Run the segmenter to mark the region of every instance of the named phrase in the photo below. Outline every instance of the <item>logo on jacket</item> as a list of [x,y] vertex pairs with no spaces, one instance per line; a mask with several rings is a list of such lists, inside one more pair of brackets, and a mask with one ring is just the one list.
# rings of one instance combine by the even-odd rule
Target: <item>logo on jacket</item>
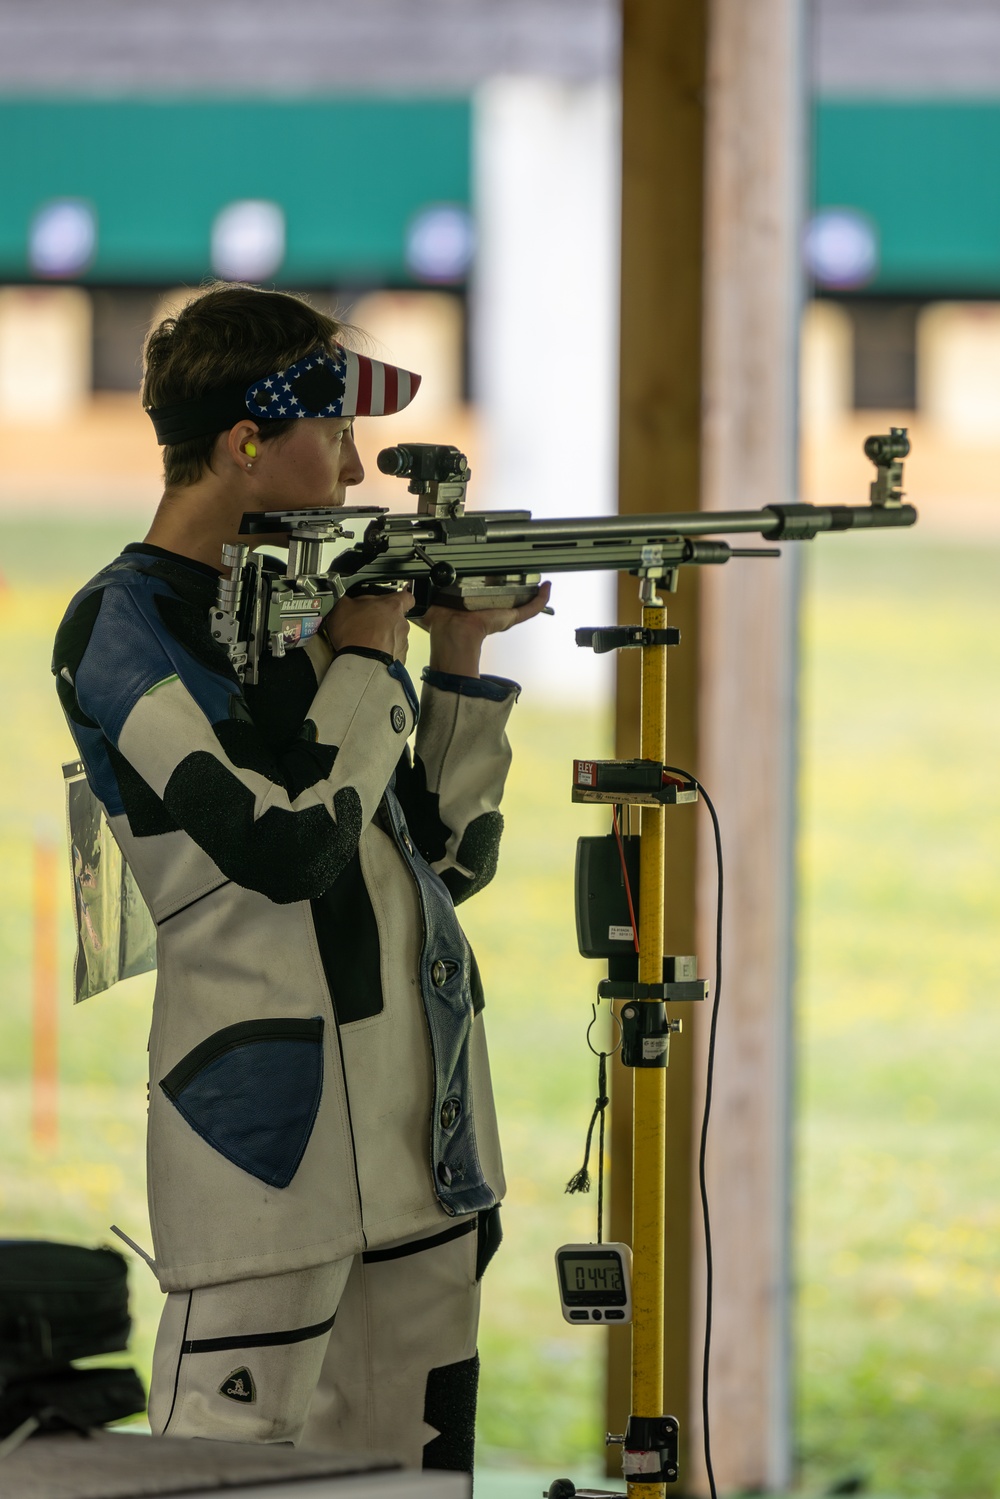
[[219,1393],[226,1397],[241,1403],[251,1403],[255,1401],[257,1392],[253,1378],[248,1368],[243,1366],[231,1372],[219,1387]]
[[406,716],[402,707],[397,704],[391,708],[390,717],[391,725],[395,732],[400,733],[404,731],[406,724]]

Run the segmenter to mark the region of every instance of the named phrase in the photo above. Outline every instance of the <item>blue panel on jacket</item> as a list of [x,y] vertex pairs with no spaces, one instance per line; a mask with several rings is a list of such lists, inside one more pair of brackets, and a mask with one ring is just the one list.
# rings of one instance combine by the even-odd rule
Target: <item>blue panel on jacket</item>
[[172,638],[156,611],[155,594],[171,596],[160,583],[133,572],[106,585],[87,651],[74,680],[80,708],[100,725],[106,737],[116,746],[125,721],[140,698],[155,685],[176,674],[211,723],[228,720],[231,699],[239,694],[239,684],[219,676],[193,657],[180,642]]
[[159,1086],[197,1133],[226,1159],[271,1186],[285,1188],[293,1178],[309,1140],[320,1103],[323,1081],[322,1017],[307,1020],[267,1020],[244,1022],[223,1029],[199,1045],[162,1080]]

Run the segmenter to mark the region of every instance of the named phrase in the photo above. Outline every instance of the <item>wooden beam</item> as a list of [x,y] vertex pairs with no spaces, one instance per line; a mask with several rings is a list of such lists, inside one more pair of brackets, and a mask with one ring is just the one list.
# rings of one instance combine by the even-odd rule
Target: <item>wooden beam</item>
[[[780,561],[735,561],[703,579],[701,598],[701,774],[719,809],[726,862],[725,982],[720,1019],[708,1177],[716,1254],[711,1403],[714,1467],[721,1492],[776,1491],[791,1482],[788,1309],[790,1296],[788,1203],[795,696],[796,546]],[[756,508],[796,499],[795,420],[804,122],[801,0],[711,0],[706,171],[703,501],[706,509]],[[699,952],[709,960],[714,939],[715,854],[704,823],[699,892]],[[700,1413],[696,1408],[689,1449],[695,1487],[706,1485],[700,1465]],[[704,1075],[704,1026],[694,1073],[699,1085]],[[696,1231],[694,1263],[701,1283],[704,1254]]]
[[[700,499],[700,404],[704,98],[706,47],[704,0],[623,0],[623,114],[621,360],[619,510],[623,513],[696,510]],[[693,1158],[691,1045],[675,1044],[667,1077],[667,1221],[664,1386],[666,1410],[679,1418],[685,1438],[690,1427],[692,1170]],[[695,770],[697,751],[697,581],[692,571],[683,577],[679,594],[669,600],[669,622],[680,626],[685,644],[669,653],[667,740],[671,761]],[[695,952],[695,897],[696,819],[689,807],[667,813],[666,952]],[[628,1240],[631,1232],[631,1077],[616,1063],[613,1077],[611,1209],[611,1236]],[[638,752],[639,700],[638,652],[622,652],[619,663],[615,753],[627,757]],[[608,1430],[622,1432],[629,1413],[629,1339],[627,1330],[611,1331],[607,1389]],[[637,581],[626,577],[619,583],[619,620],[639,620]],[[609,1472],[619,1473],[617,1451],[609,1460]]]
[[[621,512],[754,508],[795,497],[795,394],[803,124],[802,0],[624,0],[620,460]],[[716,1266],[712,1407],[715,1468],[720,1490],[778,1490],[790,1483],[788,1149],[796,578],[794,556],[777,563],[745,561],[683,581],[669,611],[685,642],[669,656],[668,757],[700,774],[720,808],[727,859],[726,984],[720,1028],[709,1174]],[[696,1155],[708,1027],[705,1013],[672,1048],[668,1082],[666,1407],[681,1420],[683,1491],[704,1491],[699,1398],[703,1325],[703,1242],[696,1202]],[[679,808],[668,820],[666,952],[699,952],[701,973],[714,972],[715,852],[703,811]],[[630,1080],[618,1066],[613,1077],[611,1232],[626,1239],[629,1231]],[[617,753],[637,753],[638,663],[625,653],[618,668]],[[622,1431],[628,1412],[628,1338],[611,1333],[607,1410],[609,1430]],[[634,580],[622,579],[619,618],[638,619]],[[692,873],[698,860],[698,915]]]

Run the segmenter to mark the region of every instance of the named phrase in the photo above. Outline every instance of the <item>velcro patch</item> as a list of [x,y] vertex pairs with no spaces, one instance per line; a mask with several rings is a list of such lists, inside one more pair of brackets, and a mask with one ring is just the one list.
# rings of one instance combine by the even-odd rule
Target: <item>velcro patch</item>
[[247,1367],[243,1366],[231,1372],[219,1387],[219,1393],[228,1398],[241,1403],[251,1403],[255,1401],[257,1394],[255,1385],[252,1375]]

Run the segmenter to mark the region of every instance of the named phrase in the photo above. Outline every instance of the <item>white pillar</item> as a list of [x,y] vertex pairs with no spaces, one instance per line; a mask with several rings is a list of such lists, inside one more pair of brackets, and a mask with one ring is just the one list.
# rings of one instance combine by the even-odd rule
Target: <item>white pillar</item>
[[[536,516],[614,514],[617,377],[618,98],[616,82],[573,84],[534,77],[508,77],[487,82],[476,95],[475,191],[479,246],[472,309],[473,393],[481,414],[483,457],[472,490],[475,507],[526,509]],[[574,627],[614,622],[613,575],[564,575],[554,580],[555,619],[539,619],[496,646],[496,666],[545,696],[611,696],[612,662],[575,648]]]

